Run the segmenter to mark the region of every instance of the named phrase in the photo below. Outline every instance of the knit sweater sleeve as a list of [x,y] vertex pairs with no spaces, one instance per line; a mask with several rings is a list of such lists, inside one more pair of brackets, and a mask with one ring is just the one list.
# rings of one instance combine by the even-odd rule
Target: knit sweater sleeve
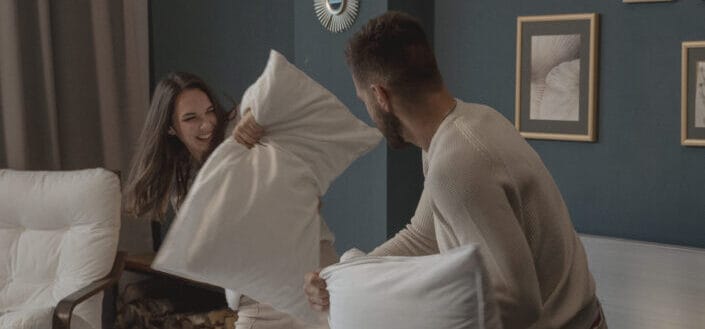
[[438,253],[438,246],[435,236],[433,218],[429,196],[424,188],[416,210],[409,224],[392,238],[371,252],[370,255],[381,256],[418,256]]
[[537,320],[541,312],[542,302],[535,268],[530,248],[523,233],[519,218],[521,214],[514,211],[519,208],[516,187],[501,160],[492,158],[489,152],[483,150],[482,144],[461,143],[455,138],[456,144],[448,143],[445,150],[437,158],[432,160],[426,185],[432,196],[432,206],[435,217],[438,242],[442,249],[447,249],[473,243],[480,245],[480,254],[487,269],[495,296],[500,309],[502,321],[505,329],[526,328]]

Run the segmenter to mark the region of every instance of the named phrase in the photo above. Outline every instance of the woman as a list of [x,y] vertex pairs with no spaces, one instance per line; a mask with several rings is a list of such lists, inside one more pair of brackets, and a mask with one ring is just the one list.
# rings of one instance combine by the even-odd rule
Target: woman
[[154,92],[145,123],[141,132],[125,192],[126,211],[136,216],[162,221],[166,214],[169,203],[173,200],[173,206],[178,207],[186,196],[190,182],[211,151],[223,140],[228,117],[206,84],[199,78],[189,73],[171,73],[159,82]]
[[[217,145],[222,142],[228,128],[232,128],[237,111],[232,111],[230,116],[227,115],[203,80],[192,74],[186,73],[171,73],[158,83],[154,92],[148,114],[142,131],[125,191],[126,210],[135,216],[163,220],[169,204],[176,210],[180,207],[197,172]],[[252,328],[256,322],[258,328],[293,328],[302,327],[301,323],[287,314],[274,310],[271,306],[259,303],[247,297],[227,291],[228,306],[238,310],[238,320],[235,327],[239,329]],[[255,144],[247,142],[258,140],[265,131],[256,124],[249,110],[232,133],[239,142],[251,148]],[[321,264],[327,265],[337,261],[332,242],[332,236],[322,223],[323,237],[321,241]]]

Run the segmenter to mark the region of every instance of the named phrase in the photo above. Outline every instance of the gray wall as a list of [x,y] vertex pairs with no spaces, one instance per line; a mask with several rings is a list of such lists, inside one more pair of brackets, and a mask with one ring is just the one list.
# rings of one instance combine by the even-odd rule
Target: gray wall
[[680,147],[680,88],[681,42],[687,40],[705,40],[705,1],[677,1],[669,3],[624,4],[620,1],[545,0],[527,1],[489,0],[459,1],[436,1],[435,46],[442,72],[452,92],[462,99],[491,105],[513,122],[514,116],[516,16],[568,13],[599,13],[601,22],[598,103],[598,143],[584,143],[534,140],[530,142],[544,160],[564,195],[576,227],[579,232],[701,247],[705,247],[705,149]]

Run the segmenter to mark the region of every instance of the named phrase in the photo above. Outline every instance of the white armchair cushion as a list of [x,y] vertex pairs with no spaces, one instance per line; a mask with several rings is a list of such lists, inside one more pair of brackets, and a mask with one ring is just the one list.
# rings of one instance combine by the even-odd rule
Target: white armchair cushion
[[[120,222],[120,181],[114,173],[101,169],[90,169],[77,171],[52,172],[0,170],[0,251],[0,308],[0,323],[11,318],[19,319],[21,314],[29,314],[36,318],[39,309],[53,309],[61,299],[94,281],[105,276],[111,269],[116,253]],[[79,305],[74,312],[93,328],[100,328],[102,293]],[[30,321],[13,320],[17,323],[34,323]]]
[[345,253],[338,264],[332,265],[322,270],[319,274],[326,282],[330,297],[329,323],[331,329],[395,329],[418,328],[451,329],[497,329],[501,327],[499,316],[486,273],[482,264],[477,247],[469,244],[440,254],[419,257],[379,256],[367,256],[354,249]]
[[[31,309],[24,309],[7,313],[5,314],[0,313],[0,328],[15,329],[47,329],[52,328],[52,318],[54,307],[45,307],[47,308]],[[71,320],[71,329],[94,329],[98,327],[89,325],[80,315],[74,315]]]
[[301,287],[304,274],[319,267],[320,216],[318,212],[318,197],[324,194],[330,184],[351,162],[376,145],[381,139],[380,133],[354,117],[335,96],[290,63],[279,53],[272,51],[264,73],[244,94],[240,109],[251,108],[256,119],[267,131],[262,143],[249,150],[229,138],[216,149],[199,172],[153,264],[156,269],[238,291],[260,302],[271,304],[276,309],[316,322],[317,318],[309,308]]

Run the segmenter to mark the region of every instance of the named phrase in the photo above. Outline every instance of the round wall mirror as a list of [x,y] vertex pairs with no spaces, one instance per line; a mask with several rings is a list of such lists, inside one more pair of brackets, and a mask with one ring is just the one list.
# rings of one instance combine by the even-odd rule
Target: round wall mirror
[[331,13],[336,15],[342,12],[343,8],[344,8],[345,2],[344,0],[327,0],[326,2],[328,9]]
[[335,33],[344,31],[351,27],[357,16],[359,8],[359,0],[314,0],[314,9],[317,16],[323,27]]

